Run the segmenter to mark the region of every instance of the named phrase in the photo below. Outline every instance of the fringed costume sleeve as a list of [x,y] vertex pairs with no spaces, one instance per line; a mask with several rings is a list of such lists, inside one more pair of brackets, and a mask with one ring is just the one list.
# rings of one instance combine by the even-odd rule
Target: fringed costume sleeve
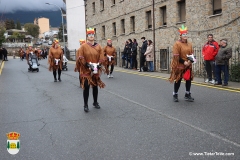
[[169,80],[172,84],[174,81],[174,79],[177,83],[182,77],[182,73],[184,72],[184,66],[180,65],[179,62],[181,54],[181,47],[180,47],[178,42],[176,42],[173,47],[173,52],[171,66],[171,74]]
[[50,48],[49,51],[48,57],[49,71],[52,71],[53,67],[52,69],[53,57],[52,48]]

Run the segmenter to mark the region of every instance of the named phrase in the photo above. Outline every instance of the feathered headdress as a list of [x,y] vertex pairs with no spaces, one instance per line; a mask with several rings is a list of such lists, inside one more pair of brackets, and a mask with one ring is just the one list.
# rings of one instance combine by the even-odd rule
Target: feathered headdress
[[87,31],[87,35],[90,34],[95,34],[94,28],[88,28]]
[[183,27],[185,26],[183,24],[181,28],[179,28],[179,31],[180,35],[181,35],[188,32],[187,27]]

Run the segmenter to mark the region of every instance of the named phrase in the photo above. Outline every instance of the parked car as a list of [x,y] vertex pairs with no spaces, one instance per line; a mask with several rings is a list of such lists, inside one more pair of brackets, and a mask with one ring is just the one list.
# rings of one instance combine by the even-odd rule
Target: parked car
[[52,45],[53,42],[50,40],[48,41],[48,45]]
[[40,41],[38,41],[34,44],[37,45],[42,45],[42,42]]

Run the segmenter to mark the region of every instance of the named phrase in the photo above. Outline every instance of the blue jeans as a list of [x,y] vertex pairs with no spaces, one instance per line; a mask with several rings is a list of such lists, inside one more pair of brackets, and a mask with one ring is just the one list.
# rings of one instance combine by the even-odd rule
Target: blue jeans
[[154,61],[148,61],[149,65],[149,69],[150,71],[154,71],[153,62]]
[[227,65],[217,65],[215,66],[216,72],[216,77],[218,84],[222,84],[221,74],[223,71],[224,75],[224,84],[228,84],[229,76],[229,66]]

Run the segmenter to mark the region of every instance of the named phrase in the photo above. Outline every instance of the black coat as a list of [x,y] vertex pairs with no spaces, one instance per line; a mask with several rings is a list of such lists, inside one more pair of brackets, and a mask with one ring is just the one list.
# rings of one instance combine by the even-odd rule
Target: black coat
[[132,51],[132,43],[130,43],[129,42],[127,51],[128,57],[131,57]]
[[133,43],[132,48],[132,55],[137,55],[137,49],[138,43]]
[[147,45],[147,40],[145,40],[142,45],[141,49],[141,53],[142,55],[146,52],[148,44]]

